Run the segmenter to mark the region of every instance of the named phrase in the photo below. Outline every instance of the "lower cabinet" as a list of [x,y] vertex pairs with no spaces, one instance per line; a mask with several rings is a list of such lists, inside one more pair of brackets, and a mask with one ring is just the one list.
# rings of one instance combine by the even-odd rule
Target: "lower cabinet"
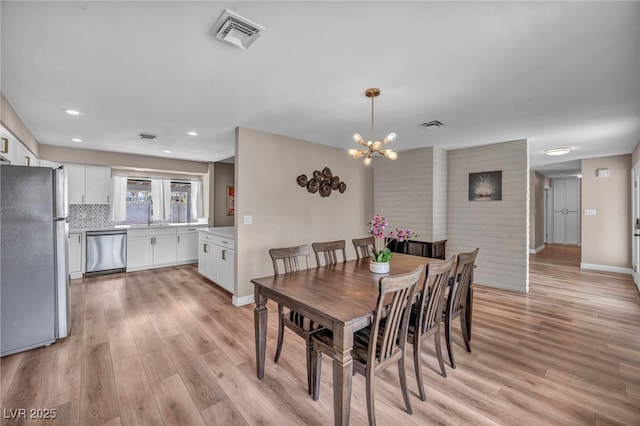
[[197,228],[182,229],[173,227],[166,227],[134,228],[128,230],[127,243],[127,271],[134,271],[194,262],[198,260],[197,249]]
[[197,228],[187,228],[185,229],[178,229],[177,236],[177,262],[195,262],[198,258],[198,235]]
[[207,235],[206,233],[201,233],[198,248],[198,267],[199,273],[205,276],[212,281],[232,293],[235,291],[235,252],[233,242],[228,238]]
[[71,278],[81,278],[84,271],[83,270],[83,232],[70,232],[68,239],[68,249],[69,271]]

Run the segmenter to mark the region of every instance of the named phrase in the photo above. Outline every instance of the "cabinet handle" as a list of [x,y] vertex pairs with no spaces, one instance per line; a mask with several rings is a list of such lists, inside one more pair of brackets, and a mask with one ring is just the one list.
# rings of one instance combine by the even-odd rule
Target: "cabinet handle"
[[177,242],[180,243],[180,237],[178,234],[177,238]]
[[222,250],[221,256],[222,258],[222,260],[227,260],[226,257],[226,250]]
[[25,164],[26,166],[30,166],[30,158],[29,156],[25,156]]
[[80,245],[81,241],[81,234],[78,234],[78,242]]
[[0,147],[0,153],[9,153],[9,142],[8,138],[3,137],[1,138],[2,144]]
[[197,229],[193,228],[189,228],[191,229],[187,229],[187,231],[194,231]]
[[208,246],[209,245],[205,244],[203,246],[203,251],[204,253],[208,253]]
[[151,237],[151,243],[149,244],[153,245],[154,243],[154,237]]
[[228,244],[228,241],[223,241],[225,240],[221,241],[222,243],[227,244]]
[[81,197],[81,203],[84,203],[85,201],[85,197],[83,194]]
[[111,203],[110,202],[110,197],[111,196],[107,195],[107,204]]

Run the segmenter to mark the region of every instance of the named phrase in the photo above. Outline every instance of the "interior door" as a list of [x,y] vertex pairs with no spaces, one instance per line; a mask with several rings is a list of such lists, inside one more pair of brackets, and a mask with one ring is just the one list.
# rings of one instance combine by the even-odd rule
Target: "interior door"
[[633,264],[633,278],[636,285],[640,285],[640,204],[640,162],[632,170],[632,215],[633,221],[632,228],[633,238],[632,236]]
[[560,178],[552,180],[552,201],[553,205],[552,242],[558,244],[567,244],[576,245],[580,244],[580,181],[576,178]]

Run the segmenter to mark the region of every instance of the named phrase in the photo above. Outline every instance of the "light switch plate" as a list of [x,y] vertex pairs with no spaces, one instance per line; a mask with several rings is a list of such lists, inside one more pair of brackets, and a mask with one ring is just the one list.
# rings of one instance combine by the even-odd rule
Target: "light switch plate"
[[585,209],[584,211],[584,215],[587,216],[596,216],[597,211],[594,209]]
[[243,218],[243,223],[246,225],[251,225],[252,223],[252,215],[244,215]]

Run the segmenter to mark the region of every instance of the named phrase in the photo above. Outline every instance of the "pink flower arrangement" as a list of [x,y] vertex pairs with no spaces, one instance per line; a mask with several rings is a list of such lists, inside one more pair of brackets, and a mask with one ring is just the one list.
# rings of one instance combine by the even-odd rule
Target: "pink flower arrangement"
[[393,231],[386,232],[384,231],[388,224],[387,219],[379,214],[376,213],[373,218],[369,223],[370,234],[375,236],[373,254],[373,258],[375,262],[389,262],[393,254],[388,247],[388,245],[391,241],[396,240],[402,242],[409,239],[412,235],[411,229],[403,229],[397,228]]

